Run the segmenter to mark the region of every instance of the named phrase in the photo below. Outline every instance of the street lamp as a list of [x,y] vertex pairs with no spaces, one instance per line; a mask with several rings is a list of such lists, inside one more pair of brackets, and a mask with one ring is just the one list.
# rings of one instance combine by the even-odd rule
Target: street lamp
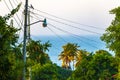
[[43,27],[47,27],[47,24],[46,17],[43,21]]
[[41,22],[43,22],[42,26],[43,24],[43,27],[47,27],[47,22],[46,18],[43,20],[39,20],[28,25],[26,26],[28,26]]
[[[26,72],[25,70],[26,62],[26,44],[27,36],[27,32],[24,33],[24,39],[23,48],[24,54],[23,56],[24,60],[24,64],[23,75],[23,77],[24,75],[23,80],[25,80],[25,76]],[[47,22],[46,17],[44,20],[40,20],[27,25],[25,29],[26,29],[27,29],[28,25],[30,28],[30,25],[37,24],[35,23],[44,22],[42,23],[43,27],[47,27]],[[24,30],[26,31],[28,30]],[[29,31],[29,33],[30,33],[30,32]],[[29,36],[30,38],[30,35]]]

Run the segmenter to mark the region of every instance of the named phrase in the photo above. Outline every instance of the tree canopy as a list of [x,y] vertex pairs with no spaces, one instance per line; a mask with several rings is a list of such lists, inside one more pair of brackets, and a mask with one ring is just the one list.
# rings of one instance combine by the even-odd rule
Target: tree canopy
[[[8,25],[5,17],[0,16],[0,60],[1,58],[0,63],[0,79],[3,80],[9,80],[7,79],[12,80],[14,80],[15,76],[14,77],[15,73],[14,70],[17,68],[16,63],[16,58],[15,54],[16,56],[14,49],[16,45],[18,39],[18,35],[16,33],[19,29],[12,27],[9,25]],[[11,15],[9,15],[9,17],[14,14],[12,13],[10,13]],[[15,8],[14,10],[16,10]],[[9,19],[8,17],[7,19]]]
[[113,75],[115,75],[117,72],[116,64],[114,63],[115,59],[111,54],[110,56],[110,53],[104,50],[99,50],[98,52],[97,50],[95,54],[90,53],[90,54],[83,57],[80,64],[78,65],[76,69],[73,73],[71,78],[69,79],[72,80],[106,80],[106,79],[110,80],[114,78]]
[[113,21],[112,21],[110,26],[106,29],[106,31],[103,35],[102,37],[101,35],[101,40],[105,41],[107,46],[107,48],[108,48],[113,51],[114,51],[115,55],[115,56],[117,60],[116,63],[117,61],[118,67],[117,65],[119,73],[118,74],[118,78],[120,79],[119,75],[120,77],[120,62],[119,64],[120,58],[120,7],[118,7],[116,8],[111,10],[110,13],[115,15],[115,17]]
[[119,57],[120,57],[120,7],[116,8],[110,11],[110,13],[115,15],[115,19],[113,20],[111,24],[106,30],[106,31],[101,38],[101,40],[105,41],[107,46],[107,48],[108,48],[113,51],[114,51],[116,56]]

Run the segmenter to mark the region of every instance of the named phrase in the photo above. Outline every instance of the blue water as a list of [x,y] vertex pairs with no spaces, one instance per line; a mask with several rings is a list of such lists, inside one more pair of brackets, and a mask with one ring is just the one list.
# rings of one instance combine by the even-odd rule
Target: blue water
[[79,49],[84,49],[90,52],[95,52],[96,50],[103,49],[107,49],[105,47],[105,43],[100,40],[100,36],[95,36],[87,35],[85,36],[78,36],[80,37],[76,36],[78,37],[72,36],[63,36],[59,37],[55,36],[32,36],[32,39],[36,40],[40,40],[44,43],[45,42],[50,41],[50,42],[52,45],[52,47],[50,47],[48,52],[47,53],[49,54],[50,58],[53,62],[54,63],[59,64],[57,65],[61,65],[61,61],[58,60],[58,56],[62,51],[62,46],[68,43],[69,42],[73,43],[77,43],[80,47]]

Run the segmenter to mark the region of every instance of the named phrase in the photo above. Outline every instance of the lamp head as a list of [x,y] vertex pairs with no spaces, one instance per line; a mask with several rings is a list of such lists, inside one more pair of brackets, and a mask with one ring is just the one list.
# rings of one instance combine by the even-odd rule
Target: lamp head
[[46,17],[43,21],[43,27],[47,27],[47,24]]

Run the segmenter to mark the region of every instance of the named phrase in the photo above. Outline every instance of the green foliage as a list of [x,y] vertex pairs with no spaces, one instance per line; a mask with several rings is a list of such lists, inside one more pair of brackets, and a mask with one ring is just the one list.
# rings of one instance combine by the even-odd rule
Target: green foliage
[[18,36],[15,34],[18,30],[12,27],[8,26],[7,25],[5,20],[0,16],[0,36],[1,34],[0,42],[0,46],[1,44],[0,49],[5,50],[11,47],[11,45],[15,45],[15,41],[16,43],[17,41]]
[[[18,79],[18,76],[22,75],[20,74],[21,72],[19,71],[23,68],[21,66],[19,67],[18,65],[22,65],[22,62],[21,64],[19,60],[18,62],[18,56],[17,58],[16,54],[18,50],[16,47],[16,44],[18,39],[18,35],[15,33],[20,29],[17,29],[9,25],[8,25],[6,20],[7,20],[15,14],[18,10],[20,6],[19,4],[17,7],[18,8],[13,9],[11,12],[11,13],[4,17],[0,16],[0,80],[18,80],[21,78],[19,77]],[[18,52],[21,53],[21,52],[22,51]],[[20,51],[20,48],[19,49]]]
[[83,58],[90,54],[88,51],[84,50],[78,50],[76,55],[75,60],[76,64],[75,62],[75,67],[77,67],[81,62]]
[[117,73],[117,67],[116,69],[117,64],[114,62],[116,61],[114,57],[112,57],[112,55],[108,53],[109,52],[102,50],[98,50],[100,51],[97,51],[95,55],[93,57],[93,61],[96,65],[98,67],[93,68],[98,71],[97,72],[96,74],[98,75],[95,75],[99,78],[104,79],[111,79],[113,75]]
[[18,60],[22,60],[23,59],[22,50],[21,50],[23,45],[21,44],[16,44],[18,45],[14,45],[14,47],[12,47],[14,52],[17,59]]
[[71,76],[72,72],[71,70],[65,69],[58,66],[57,67],[58,79],[59,80],[66,80]]
[[15,13],[19,11],[20,8],[22,3],[21,3],[19,4],[18,4],[16,8],[11,11],[11,13],[5,16],[4,17],[5,20],[9,20]]
[[23,68],[24,67],[23,62],[22,60],[17,60],[17,58],[15,62],[14,60],[14,69],[11,71],[14,73],[9,75],[13,77],[12,78],[11,80],[22,80]]
[[[81,61],[81,62],[77,67],[75,71],[74,71],[70,80],[90,80],[88,79],[92,80],[90,79],[94,80],[94,76],[92,79],[91,76],[93,75],[94,71],[94,69],[90,67],[93,66],[89,64],[92,64],[90,62],[92,59],[92,54],[87,55],[89,56],[84,56]],[[92,75],[88,75],[90,72],[91,74]],[[89,71],[88,72],[88,70],[89,70]],[[91,71],[92,71],[93,72],[91,72]]]
[[107,45],[107,49],[108,48],[113,51],[115,52],[117,57],[120,57],[120,7],[119,7],[117,8],[116,8],[110,11],[111,14],[115,14],[115,18],[112,22],[110,26],[106,29],[106,31],[101,38],[101,40],[105,41]]
[[72,80],[104,80],[108,79],[109,80],[113,79],[113,75],[114,75],[118,72],[116,67],[117,65],[115,62],[115,58],[106,51],[102,50],[99,50],[98,52],[97,50],[95,54],[90,54],[86,56],[82,59],[80,64],[79,65],[73,73],[71,78],[69,79]]
[[37,64],[33,66],[32,69],[32,80],[68,80],[66,79],[70,76],[71,72],[71,71],[63,69],[59,67],[54,64],[46,64],[42,66],[39,64]]
[[33,66],[32,75],[33,73],[32,78],[32,80],[49,80],[56,79],[58,75],[57,73],[56,75],[56,66],[50,64],[46,64],[42,66],[40,64],[36,64],[38,65]]
[[120,62],[119,64],[120,58],[120,7],[119,7],[117,8],[116,8],[110,11],[110,13],[115,15],[115,19],[112,21],[110,26],[106,29],[106,31],[103,35],[102,37],[101,35],[101,41],[102,39],[105,43],[106,41],[107,48],[108,48],[113,51],[115,52],[115,56],[117,61],[116,62],[118,63],[118,67],[117,65],[119,73],[118,73],[117,77],[118,75],[118,79],[120,79],[119,77],[120,75]]
[[45,53],[46,49],[47,51],[49,46],[50,48],[51,44],[49,42],[43,43],[45,44],[40,43],[40,41],[38,41],[30,40],[29,44],[27,45],[28,57],[29,58],[34,61],[36,61],[36,62],[41,64],[42,65],[48,62],[50,62],[50,58],[49,58],[48,54]]
[[0,16],[0,36],[1,34],[0,43],[0,80],[9,80],[7,79],[12,80],[13,74],[12,76],[13,72],[12,72],[14,69],[15,62],[14,64],[15,60],[15,56],[14,53],[12,49],[12,45],[14,45],[17,40],[15,32],[16,34],[17,30],[17,29],[14,28],[7,25],[6,22],[3,17]]
[[[7,79],[12,80],[14,80],[12,78],[14,73],[12,71],[14,70],[14,66],[15,62],[14,64],[15,60],[14,55],[13,54],[9,52],[9,54],[3,55],[0,56],[0,80],[9,80]],[[2,54],[6,54],[4,53],[2,53]],[[0,53],[1,55],[1,52]],[[8,52],[7,51],[7,53],[8,53]]]

